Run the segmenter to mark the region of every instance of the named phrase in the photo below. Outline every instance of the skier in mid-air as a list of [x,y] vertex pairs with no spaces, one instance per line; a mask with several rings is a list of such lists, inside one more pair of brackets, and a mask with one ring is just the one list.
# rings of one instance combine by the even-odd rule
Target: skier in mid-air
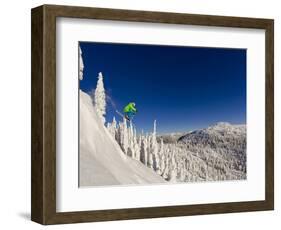
[[125,118],[130,121],[132,120],[134,116],[137,112],[136,105],[134,102],[130,102],[129,104],[124,107],[123,111],[125,115]]

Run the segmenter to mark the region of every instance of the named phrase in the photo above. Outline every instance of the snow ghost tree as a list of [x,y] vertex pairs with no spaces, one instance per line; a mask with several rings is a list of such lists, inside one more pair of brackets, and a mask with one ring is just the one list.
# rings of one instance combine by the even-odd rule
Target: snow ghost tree
[[147,166],[147,141],[146,143],[147,139],[145,138],[146,137],[142,135],[141,137],[140,135],[140,160],[143,164]]
[[114,139],[116,139],[117,125],[117,123],[115,117],[113,117],[113,119],[112,123],[107,123],[107,128]]
[[79,47],[79,80],[83,80],[83,75],[84,65],[82,55],[82,51],[80,45]]
[[158,146],[156,132],[156,119],[154,122],[154,127],[152,135],[151,144],[151,152],[152,156],[153,168],[156,172],[160,174],[159,158],[158,153]]
[[128,132],[126,120],[124,117],[123,122],[124,123],[120,126],[121,140],[121,147],[123,150],[125,154],[127,154],[129,145],[128,134]]
[[98,76],[98,79],[96,88],[94,94],[94,102],[97,113],[99,116],[103,124],[105,123],[105,117],[104,117],[106,113],[106,98],[104,86],[103,81],[103,76],[101,72],[100,72]]

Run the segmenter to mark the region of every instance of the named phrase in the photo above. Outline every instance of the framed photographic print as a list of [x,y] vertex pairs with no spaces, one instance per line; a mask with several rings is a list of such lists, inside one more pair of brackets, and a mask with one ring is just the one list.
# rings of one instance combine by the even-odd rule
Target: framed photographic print
[[274,206],[274,64],[273,19],[263,19],[139,11],[51,5],[43,5],[32,10],[32,204],[31,219],[42,224],[53,224],[178,216],[265,210],[273,210]]

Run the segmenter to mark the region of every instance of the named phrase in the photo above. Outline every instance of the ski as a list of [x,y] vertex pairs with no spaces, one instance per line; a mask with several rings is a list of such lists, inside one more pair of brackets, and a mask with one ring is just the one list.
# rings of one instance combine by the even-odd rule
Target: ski
[[128,122],[131,122],[129,119],[117,110],[116,109],[116,113],[121,116],[121,117],[126,119]]
[[133,124],[133,120],[130,120],[120,112],[117,110],[115,110],[116,113],[124,119],[127,119],[125,120],[129,122],[128,123],[134,127],[135,127],[134,122]]

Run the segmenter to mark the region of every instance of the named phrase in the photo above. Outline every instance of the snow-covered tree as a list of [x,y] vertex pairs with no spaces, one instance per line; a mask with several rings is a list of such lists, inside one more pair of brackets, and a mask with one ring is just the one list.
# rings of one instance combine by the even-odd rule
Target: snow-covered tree
[[83,80],[83,75],[84,65],[82,55],[82,51],[80,45],[79,47],[79,80]]
[[154,126],[152,135],[151,140],[151,153],[153,161],[153,168],[159,175],[160,173],[160,164],[158,152],[158,146],[156,134],[156,119],[154,122]]
[[115,117],[113,117],[113,119],[112,123],[107,123],[107,127],[110,133],[115,140],[116,138],[117,133],[116,135],[117,132],[117,123]]
[[145,137],[143,136],[141,136],[140,139],[141,146],[140,147],[140,161],[145,165],[147,165],[148,158],[147,155],[147,141]]
[[96,87],[94,94],[94,102],[97,113],[99,115],[102,122],[103,123],[105,123],[105,117],[104,117],[106,113],[106,98],[104,86],[103,81],[103,76],[101,72],[100,72],[98,76],[97,86]]
[[148,154],[148,162],[147,166],[152,169],[154,169],[154,165],[153,164],[154,160],[153,155],[150,151]]
[[135,126],[134,128],[134,138],[133,143],[134,147],[133,145],[134,151],[134,159],[138,160],[139,162],[140,158],[140,142],[137,137],[137,132]]
[[121,141],[120,143],[121,147],[126,155],[127,155],[128,151],[129,144],[128,131],[126,119],[124,117],[123,122],[120,126]]

